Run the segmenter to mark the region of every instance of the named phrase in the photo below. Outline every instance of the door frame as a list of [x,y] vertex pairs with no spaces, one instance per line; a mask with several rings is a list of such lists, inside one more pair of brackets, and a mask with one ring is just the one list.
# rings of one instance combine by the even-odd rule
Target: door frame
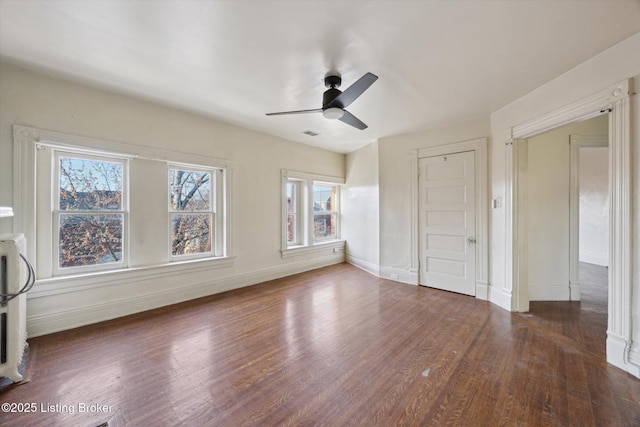
[[578,121],[609,113],[609,194],[610,210],[609,239],[610,243],[609,266],[608,323],[606,345],[607,362],[640,377],[640,362],[631,351],[632,220],[632,168],[631,107],[630,96],[633,92],[633,79],[627,79],[612,85],[585,98],[516,126],[506,129],[504,136],[505,150],[505,216],[506,224],[505,267],[505,288],[511,290],[511,311],[523,312],[528,311],[529,301],[528,297],[527,258],[528,236],[522,231],[527,222],[527,210],[522,208],[521,202],[526,194],[526,186],[521,186],[520,181],[526,181],[526,166],[521,155],[522,141],[541,133]]
[[488,272],[489,268],[488,243],[488,175],[487,150],[487,138],[480,138],[471,140],[411,150],[408,154],[410,163],[411,222],[411,230],[410,255],[411,261],[410,272],[416,275],[417,284],[419,284],[419,194],[418,188],[419,184],[419,158],[448,155],[471,151],[475,153],[475,187],[476,195],[475,199],[476,245],[476,267],[475,276],[476,298],[485,300],[489,299]]

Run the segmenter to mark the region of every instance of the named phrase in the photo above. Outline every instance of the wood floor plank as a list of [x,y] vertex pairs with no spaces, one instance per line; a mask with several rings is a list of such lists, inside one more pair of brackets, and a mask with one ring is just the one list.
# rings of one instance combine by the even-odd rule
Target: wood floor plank
[[[111,418],[120,426],[392,426],[437,426],[454,425],[491,426],[640,426],[640,381],[605,362],[606,295],[598,285],[583,285],[584,300],[579,303],[532,303],[532,313],[514,315],[486,302],[465,296],[378,279],[345,263],[234,291],[30,340],[36,358],[29,383],[0,391],[1,402],[73,406],[75,413],[63,410],[31,413],[0,413],[0,426],[96,426]],[[78,412],[79,403],[97,403],[110,406],[108,412]]]

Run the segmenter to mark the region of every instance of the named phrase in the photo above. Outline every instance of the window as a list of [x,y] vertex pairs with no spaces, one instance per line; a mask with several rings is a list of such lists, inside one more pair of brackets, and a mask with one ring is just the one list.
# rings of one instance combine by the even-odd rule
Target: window
[[169,252],[171,260],[176,261],[192,258],[217,257],[226,256],[225,190],[226,170],[218,168],[209,168],[205,166],[169,163],[168,176],[169,204]]
[[37,279],[55,286],[68,286],[68,275],[83,286],[100,286],[121,281],[90,273],[105,272],[122,277],[137,277],[230,266],[233,262],[229,233],[231,173],[227,161],[203,156],[100,140],[25,127],[16,126],[21,136],[17,144],[20,148],[21,194],[30,195],[19,199],[16,206],[28,214],[21,216],[18,224],[29,238],[29,255],[35,262]]
[[170,252],[172,256],[185,256],[207,254],[212,254],[212,227],[214,223],[214,215],[213,204],[211,199],[212,175],[211,171],[175,169],[171,168],[169,172],[170,210]]
[[120,267],[124,266],[126,242],[127,204],[126,190],[127,168],[126,160],[107,157],[84,155],[57,151],[55,158],[56,195],[53,212],[55,271],[60,272],[66,269],[85,270]]
[[283,255],[300,251],[304,252],[315,246],[325,246],[333,242],[339,246],[344,243],[340,240],[339,215],[339,196],[340,184],[345,181],[341,178],[330,177],[290,171],[283,171],[282,175],[283,185],[283,229],[282,248]]
[[337,228],[338,216],[336,208],[337,204],[337,197],[338,185],[314,183],[313,188],[313,207],[314,241],[320,241],[337,238]]

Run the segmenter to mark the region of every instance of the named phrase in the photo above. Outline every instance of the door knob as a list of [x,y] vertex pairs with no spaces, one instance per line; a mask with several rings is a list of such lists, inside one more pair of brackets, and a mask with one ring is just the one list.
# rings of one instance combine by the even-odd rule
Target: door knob
[[467,241],[469,245],[474,244],[476,243],[476,239],[474,238],[469,237],[468,236]]

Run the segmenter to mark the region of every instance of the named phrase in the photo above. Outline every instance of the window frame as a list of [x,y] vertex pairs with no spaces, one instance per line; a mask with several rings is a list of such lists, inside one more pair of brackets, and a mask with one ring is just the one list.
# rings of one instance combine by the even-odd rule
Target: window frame
[[[288,248],[294,247],[303,246],[305,240],[304,231],[306,228],[306,219],[304,213],[304,201],[306,193],[305,188],[307,183],[303,180],[294,178],[289,178],[286,183],[284,199],[285,197],[285,223],[286,243]],[[293,241],[289,241],[289,196],[288,185],[295,185],[294,196],[295,199],[293,205],[295,209],[296,222],[294,226],[295,239]]]
[[[341,237],[340,220],[340,193],[341,187],[345,182],[344,178],[282,169],[281,174],[281,182],[282,186],[281,195],[282,208],[281,241],[281,254],[283,258],[330,248],[344,248],[344,241]],[[313,185],[327,185],[336,187],[335,204],[336,226],[336,237],[318,240],[314,238]],[[288,183],[298,183],[298,215],[300,219],[298,226],[299,233],[297,241],[293,243],[288,242],[288,211],[287,206],[288,196],[287,187]]]
[[[177,262],[198,259],[217,258],[224,257],[226,253],[225,241],[224,202],[225,199],[224,192],[225,169],[209,166],[189,164],[174,162],[167,162],[167,179],[168,209],[168,254],[170,262]],[[175,214],[199,214],[202,213],[209,213],[213,217],[210,225],[211,243],[211,251],[192,254],[173,255],[171,249],[171,238],[172,216]],[[171,169],[192,172],[206,172],[210,174],[210,196],[209,209],[200,211],[176,211],[172,210],[170,201],[171,197],[171,189],[169,185],[169,175]]]
[[[51,155],[51,169],[52,173],[51,188],[52,199],[51,204],[51,228],[52,232],[51,239],[52,254],[51,259],[53,276],[64,276],[72,274],[88,273],[127,268],[129,264],[129,253],[128,249],[129,233],[129,187],[129,163],[127,157],[115,154],[98,153],[87,150],[72,149],[64,147],[53,147]],[[83,266],[60,267],[60,219],[62,215],[75,213],[79,215],[96,214],[110,215],[115,214],[122,215],[121,261]],[[122,198],[120,210],[74,210],[64,211],[60,209],[60,158],[68,157],[85,160],[102,161],[112,163],[122,164]]]
[[[330,210],[325,210],[319,213],[313,209],[316,200],[311,201],[312,211],[312,221],[313,227],[312,232],[312,236],[314,244],[340,239],[340,208],[339,204],[340,194],[340,186],[337,184],[324,181],[320,181],[314,180],[312,186],[310,193],[312,198],[313,199],[315,195],[315,188],[321,186],[335,188],[334,200]],[[319,215],[335,215],[335,223],[334,225],[335,237],[329,237],[318,239],[315,232],[316,218]]]

